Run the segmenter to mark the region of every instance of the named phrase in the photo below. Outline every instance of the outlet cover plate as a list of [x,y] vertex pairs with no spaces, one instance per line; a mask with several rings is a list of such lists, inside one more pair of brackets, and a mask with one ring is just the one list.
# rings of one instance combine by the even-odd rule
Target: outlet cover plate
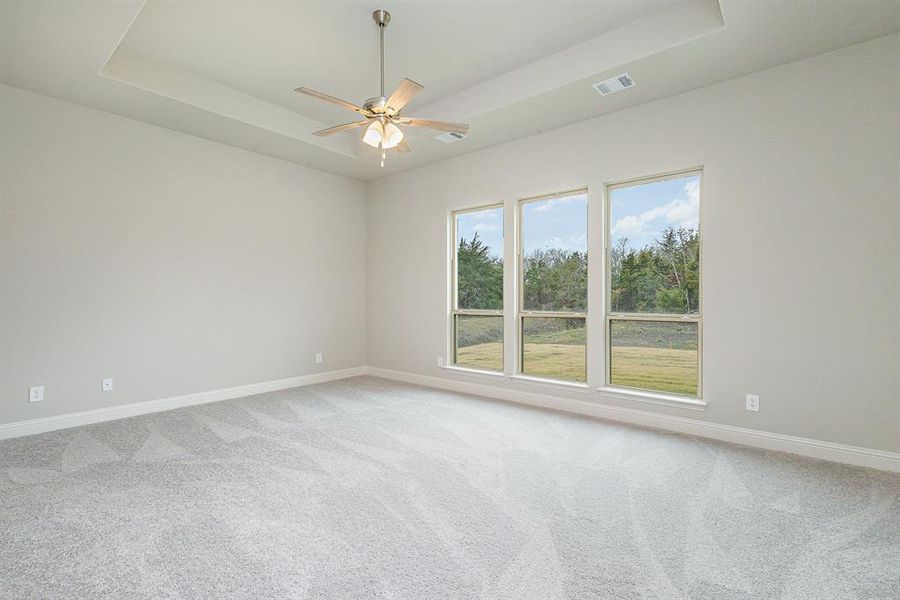
[[760,400],[758,395],[752,394],[746,394],[746,410],[754,412],[759,412],[759,404]]

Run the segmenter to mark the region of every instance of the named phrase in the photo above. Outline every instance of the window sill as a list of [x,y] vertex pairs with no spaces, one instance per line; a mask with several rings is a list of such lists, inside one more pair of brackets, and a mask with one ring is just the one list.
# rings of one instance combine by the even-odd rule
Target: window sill
[[440,368],[445,370],[462,374],[483,377],[497,379],[501,379],[505,378],[505,373],[458,366],[454,365],[442,365]]
[[635,401],[659,405],[676,407],[700,411],[704,411],[707,406],[707,402],[701,399],[649,392],[632,390],[614,387],[600,387],[596,390],[605,396],[616,399]]
[[575,382],[569,381],[545,378],[519,374],[508,376],[511,381],[540,385],[550,387],[567,389],[576,391],[589,392],[591,387],[586,383]]

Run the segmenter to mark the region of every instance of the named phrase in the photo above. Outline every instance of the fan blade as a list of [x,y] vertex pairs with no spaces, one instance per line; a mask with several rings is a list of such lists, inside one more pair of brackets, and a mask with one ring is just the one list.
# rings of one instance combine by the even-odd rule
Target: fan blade
[[419,93],[424,89],[423,86],[409,79],[405,78],[394,91],[386,101],[386,105],[396,111],[400,110]]
[[396,150],[400,153],[410,152],[411,148],[405,138],[396,146]]
[[369,124],[372,120],[363,120],[332,127],[314,132],[313,135],[320,136],[326,136],[341,132],[350,130],[365,126]]
[[346,101],[317,91],[310,88],[301,87],[294,89],[295,92],[311,96],[329,102],[356,112],[365,115],[366,111],[360,107]]
[[466,124],[445,122],[441,121],[416,118],[400,118],[395,121],[402,125],[414,127],[418,127],[441,131],[451,132],[455,132],[463,134],[467,133],[469,126]]

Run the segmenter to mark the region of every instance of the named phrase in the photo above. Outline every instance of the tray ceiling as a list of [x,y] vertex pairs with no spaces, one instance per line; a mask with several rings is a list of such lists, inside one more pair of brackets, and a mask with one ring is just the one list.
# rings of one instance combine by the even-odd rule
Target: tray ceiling
[[[371,179],[558,126],[595,116],[900,30],[900,3],[757,3],[708,0],[596,1],[592,2],[141,2],[5,2],[0,5],[0,81],[201,137],[361,179]],[[385,169],[379,169],[375,151],[360,143],[358,132],[317,139],[311,131],[353,120],[353,114],[292,92],[303,84],[357,103],[378,93],[377,28],[369,17],[375,8],[387,8],[394,15],[386,36],[386,87],[391,89],[405,76],[424,84],[425,90],[408,108],[415,116],[471,123],[468,139],[447,146],[433,139],[437,132],[411,131],[412,154],[390,155]],[[639,82],[633,89],[601,98],[589,85],[626,69]]]

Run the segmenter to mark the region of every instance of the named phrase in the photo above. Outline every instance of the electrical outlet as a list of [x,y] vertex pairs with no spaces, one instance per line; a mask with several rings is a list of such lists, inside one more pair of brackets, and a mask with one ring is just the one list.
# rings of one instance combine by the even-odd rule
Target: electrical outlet
[[101,390],[104,392],[108,392],[113,390],[113,378],[103,378],[101,384]]
[[44,386],[33,386],[29,388],[29,402],[40,402],[44,400]]
[[746,394],[746,410],[748,411],[759,412],[759,404],[760,400],[758,395],[750,394]]
[[443,365],[443,356],[437,356],[436,362],[438,367],[442,367]]
[[323,361],[323,354],[321,353],[316,353],[315,358],[315,362],[318,363],[322,363]]

